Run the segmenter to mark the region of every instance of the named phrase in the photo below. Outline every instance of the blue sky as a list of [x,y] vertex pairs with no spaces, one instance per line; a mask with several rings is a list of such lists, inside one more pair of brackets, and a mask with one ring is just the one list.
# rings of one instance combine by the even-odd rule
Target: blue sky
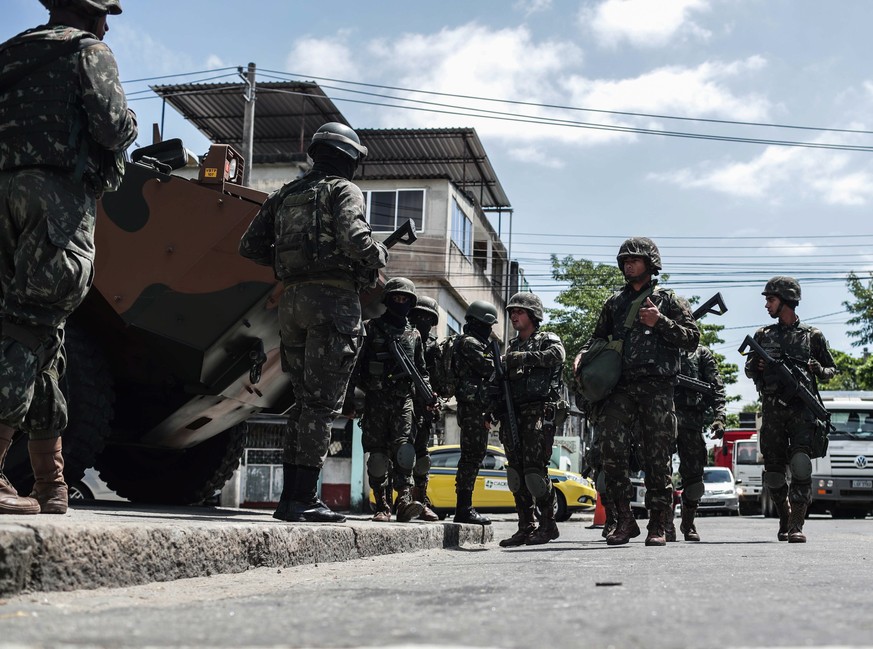
[[[800,278],[804,293],[799,316],[821,328],[835,349],[857,353],[846,333],[844,273],[873,269],[870,205],[873,200],[873,160],[870,152],[725,141],[738,138],[841,146],[873,146],[870,130],[873,105],[873,40],[869,36],[873,5],[865,0],[830,3],[808,0],[520,0],[435,3],[261,0],[245,3],[218,0],[122,0],[124,15],[111,19],[106,42],[113,48],[141,127],[140,145],[149,143],[152,123],[161,121],[161,102],[148,92],[148,84],[237,79],[234,67],[256,62],[260,79],[279,78],[318,80],[354,127],[475,126],[514,208],[512,252],[525,268],[532,286],[550,304],[561,288],[549,278],[549,253],[611,262],[624,237],[651,236],[659,245],[672,287],[685,296],[723,292],[731,312],[718,321],[727,327],[720,352],[741,364],[735,350],[743,336],[768,321],[760,292],[768,276],[785,273]],[[37,0],[6,0],[4,38],[44,21],[46,13]],[[180,136],[196,153],[205,151],[206,141],[170,108],[164,118],[165,137]],[[454,114],[389,107],[385,103],[411,105],[410,100],[435,102]],[[756,394],[744,378],[732,391],[750,402]],[[644,134],[641,130],[695,134],[708,139]],[[409,92],[351,85],[329,79],[416,90]],[[197,72],[145,83],[132,80]],[[480,109],[499,112],[501,119],[483,118]]]

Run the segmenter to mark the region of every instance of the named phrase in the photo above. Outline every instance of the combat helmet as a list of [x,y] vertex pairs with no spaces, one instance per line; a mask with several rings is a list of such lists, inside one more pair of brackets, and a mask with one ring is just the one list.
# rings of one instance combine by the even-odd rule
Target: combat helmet
[[411,314],[427,315],[438,320],[439,318],[438,306],[436,301],[432,298],[424,296],[418,297],[416,306],[412,309]]
[[316,147],[324,145],[336,149],[356,161],[366,158],[368,154],[368,149],[360,143],[360,139],[356,132],[348,126],[338,122],[330,122],[320,126],[313,135],[307,151],[311,158]]
[[786,302],[796,304],[800,302],[801,298],[801,288],[799,283],[795,278],[788,276],[774,276],[767,282],[761,295],[768,296],[775,296]]
[[512,296],[509,302],[505,308],[507,312],[513,308],[521,308],[526,309],[537,322],[541,322],[544,317],[543,306],[539,297],[533,293],[527,292],[519,292]]
[[418,300],[415,291],[415,284],[410,280],[403,277],[396,277],[388,280],[385,285],[383,293],[382,302],[386,302],[389,296],[393,294],[404,294],[410,297],[414,309]]
[[477,300],[470,304],[466,311],[465,318],[468,322],[472,319],[490,326],[496,324],[498,320],[496,307],[487,301]]
[[87,15],[104,15],[108,14],[117,15],[122,13],[122,9],[119,0],[39,0],[42,5],[50,11],[53,9],[62,9],[67,8],[77,13],[81,13]]
[[647,265],[652,275],[657,275],[662,268],[660,254],[656,245],[650,238],[644,237],[633,237],[624,241],[620,248],[616,258],[617,264],[620,270],[623,270],[623,262],[626,257],[642,257],[647,261]]

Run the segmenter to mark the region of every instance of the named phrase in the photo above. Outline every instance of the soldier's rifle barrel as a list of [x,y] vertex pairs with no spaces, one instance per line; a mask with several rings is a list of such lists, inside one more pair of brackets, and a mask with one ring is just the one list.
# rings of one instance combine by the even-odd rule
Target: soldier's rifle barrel
[[505,407],[505,415],[504,419],[508,429],[508,439],[513,448],[513,452],[517,455],[521,449],[517,418],[515,416],[515,409],[508,377],[507,377],[505,368],[502,363],[499,344],[496,339],[492,339],[491,344],[494,368],[496,378],[501,387],[503,399]]
[[428,385],[399,343],[396,339],[391,339],[388,344],[390,352],[400,367],[402,373],[398,376],[408,376],[412,379],[413,385],[420,399],[429,407],[434,407],[440,402]]

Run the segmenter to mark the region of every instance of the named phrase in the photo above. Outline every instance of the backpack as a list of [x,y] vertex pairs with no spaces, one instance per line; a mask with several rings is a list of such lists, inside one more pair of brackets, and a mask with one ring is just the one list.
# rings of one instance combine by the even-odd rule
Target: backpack
[[447,399],[454,396],[458,379],[454,362],[454,353],[460,339],[460,335],[454,334],[436,342],[436,358],[430,376],[431,387],[441,397]]

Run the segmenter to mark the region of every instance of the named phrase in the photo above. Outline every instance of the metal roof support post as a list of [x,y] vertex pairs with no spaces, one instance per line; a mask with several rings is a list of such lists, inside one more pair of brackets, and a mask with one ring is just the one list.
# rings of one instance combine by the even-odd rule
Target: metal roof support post
[[256,93],[256,81],[255,79],[256,67],[255,63],[249,62],[246,73],[244,77],[240,66],[237,71],[246,83],[244,94],[245,104],[242,139],[243,147],[242,155],[245,161],[243,177],[243,185],[249,186],[252,165],[254,130],[255,107]]

